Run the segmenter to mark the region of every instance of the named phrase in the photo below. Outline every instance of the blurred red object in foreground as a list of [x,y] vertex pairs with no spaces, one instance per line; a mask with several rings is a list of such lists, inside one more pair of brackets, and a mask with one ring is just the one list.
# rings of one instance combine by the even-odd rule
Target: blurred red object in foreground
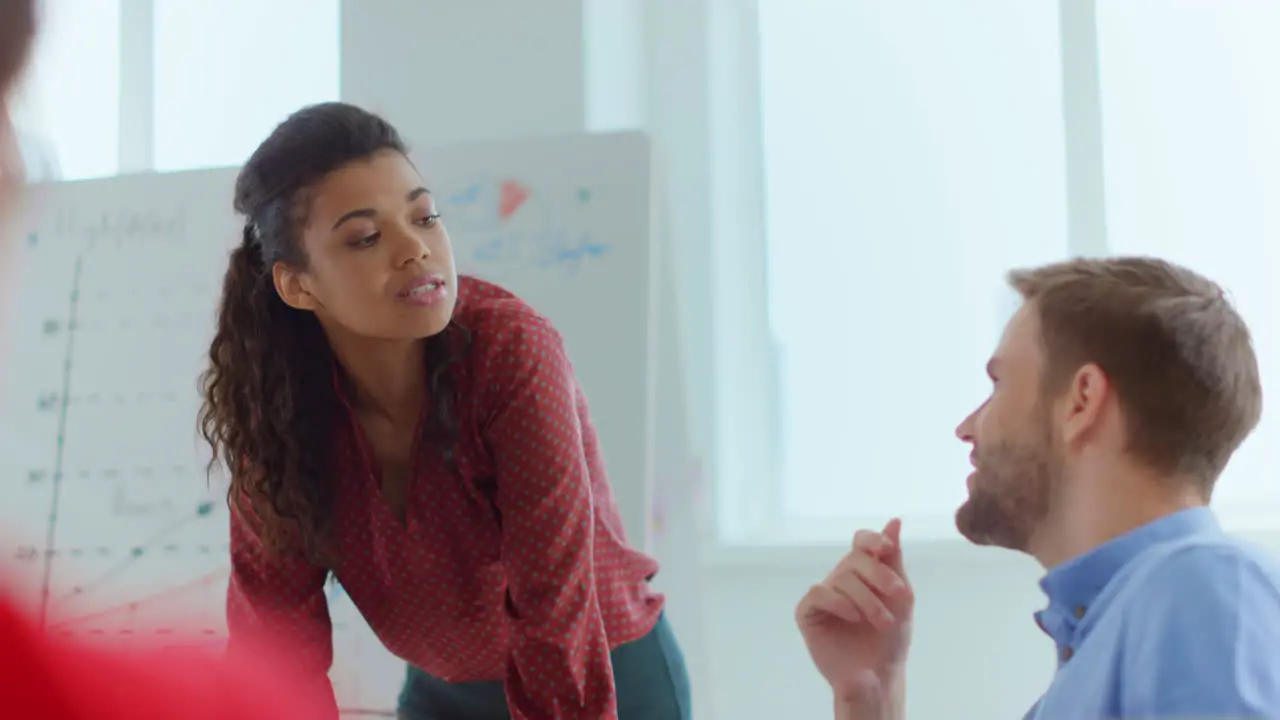
[[40,633],[34,621],[0,592],[0,717],[10,720],[170,720],[315,720],[333,716],[331,695],[327,705],[290,677],[286,666],[270,661],[275,653],[255,652],[252,658],[238,658],[234,664],[221,662],[220,654],[198,649],[137,650],[59,640]]

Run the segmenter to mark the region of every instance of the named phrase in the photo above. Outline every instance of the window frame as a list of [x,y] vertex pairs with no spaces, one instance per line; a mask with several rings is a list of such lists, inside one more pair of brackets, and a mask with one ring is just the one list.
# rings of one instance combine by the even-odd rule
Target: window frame
[[[823,520],[789,517],[782,511],[781,438],[777,400],[780,380],[766,304],[768,243],[764,223],[765,193],[760,70],[761,54],[759,0],[711,3],[709,72],[713,315],[711,348],[714,428],[711,446],[710,494],[714,513],[708,535],[710,556],[728,564],[769,562],[761,553],[787,563],[815,547],[847,546],[856,517]],[[1096,10],[1096,0],[1059,0],[1068,232],[1068,256],[1108,254]],[[955,546],[956,540],[942,539],[942,527],[954,525],[950,515],[907,520],[930,528],[917,543],[932,546]],[[767,388],[763,393],[740,392],[742,388]]]
[[[45,116],[50,110],[43,79],[40,49],[53,33],[42,32],[37,37],[33,52],[12,96],[14,115],[13,119],[25,162],[31,175],[30,181],[36,183],[67,181],[66,160],[60,152],[57,134],[49,132],[50,120]],[[116,153],[114,170],[111,174],[85,176],[74,170],[71,180],[117,176],[125,171],[121,165],[119,140],[125,133],[125,67],[122,60],[128,53],[127,44],[133,39],[127,32],[125,23],[131,2],[147,2],[151,0],[116,0],[114,11],[116,15],[115,59],[119,69],[114,80],[116,87]],[[49,0],[35,0],[39,23],[49,23],[51,8]],[[70,163],[78,172],[80,162]]]

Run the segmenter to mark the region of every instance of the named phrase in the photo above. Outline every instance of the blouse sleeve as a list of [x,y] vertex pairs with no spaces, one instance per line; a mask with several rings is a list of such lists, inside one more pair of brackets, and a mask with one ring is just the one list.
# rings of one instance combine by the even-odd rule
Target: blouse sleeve
[[475,354],[487,393],[481,404],[482,436],[495,462],[497,481],[496,504],[503,523],[502,553],[509,581],[509,598],[517,629],[517,641],[508,662],[506,693],[513,720],[617,720],[616,701],[609,646],[597,595],[593,557],[594,507],[578,409],[582,394],[559,336],[546,320],[524,307],[505,313],[483,340],[478,333]]
[[313,694],[319,696],[327,713],[324,717],[337,720],[338,709],[327,673],[332,663],[332,628],[324,590],[327,571],[311,563],[300,555],[277,557],[268,552],[248,522],[233,508],[230,539],[231,567],[227,604],[229,639],[227,654],[230,662],[264,653],[288,659],[289,671]]

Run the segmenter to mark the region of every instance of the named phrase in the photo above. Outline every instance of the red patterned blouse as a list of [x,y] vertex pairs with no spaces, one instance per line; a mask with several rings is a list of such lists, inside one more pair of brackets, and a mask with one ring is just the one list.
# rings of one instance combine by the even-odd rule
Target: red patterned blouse
[[[657,572],[657,562],[628,546],[583,395],[560,338],[548,321],[506,290],[474,278],[460,277],[455,321],[471,331],[471,347],[457,374],[461,436],[448,473],[440,452],[419,452],[403,524],[382,497],[376,469],[367,460],[368,446],[354,420],[339,431],[341,468],[336,521],[337,579],[390,652],[438,678],[450,682],[502,680],[514,720],[604,720],[618,717],[609,650],[644,636],[655,625],[664,601],[646,582]],[[263,634],[302,649],[301,665],[332,698],[326,675],[332,661],[331,625],[324,589],[327,571],[300,557],[268,556],[247,524],[232,517],[231,536],[232,575],[227,599],[231,654]]]

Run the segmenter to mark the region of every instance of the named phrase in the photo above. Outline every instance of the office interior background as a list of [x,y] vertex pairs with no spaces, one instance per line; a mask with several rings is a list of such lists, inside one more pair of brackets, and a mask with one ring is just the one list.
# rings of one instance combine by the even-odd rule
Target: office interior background
[[[179,171],[239,165],[284,115],[308,103],[342,98],[387,115],[416,146],[638,129],[653,140],[664,295],[671,307],[680,362],[659,381],[659,481],[652,548],[665,567],[658,581],[690,661],[698,718],[754,720],[827,716],[831,701],[793,626],[793,605],[846,548],[855,529],[902,516],[918,608],[909,672],[909,712],[914,718],[1019,718],[1053,676],[1054,652],[1030,616],[1042,604],[1035,563],[1007,552],[969,548],[953,530],[951,514],[963,498],[968,453],[952,429],[989,392],[983,365],[1016,301],[1002,282],[1005,269],[1083,254],[1155,254],[1189,265],[1226,285],[1254,332],[1267,388],[1280,383],[1280,62],[1280,4],[1264,0],[549,0],[533,3],[510,0],[50,0],[46,26],[15,117],[33,178],[69,181],[148,171]],[[1215,504],[1227,526],[1280,548],[1280,425],[1269,410],[1221,482]]]

